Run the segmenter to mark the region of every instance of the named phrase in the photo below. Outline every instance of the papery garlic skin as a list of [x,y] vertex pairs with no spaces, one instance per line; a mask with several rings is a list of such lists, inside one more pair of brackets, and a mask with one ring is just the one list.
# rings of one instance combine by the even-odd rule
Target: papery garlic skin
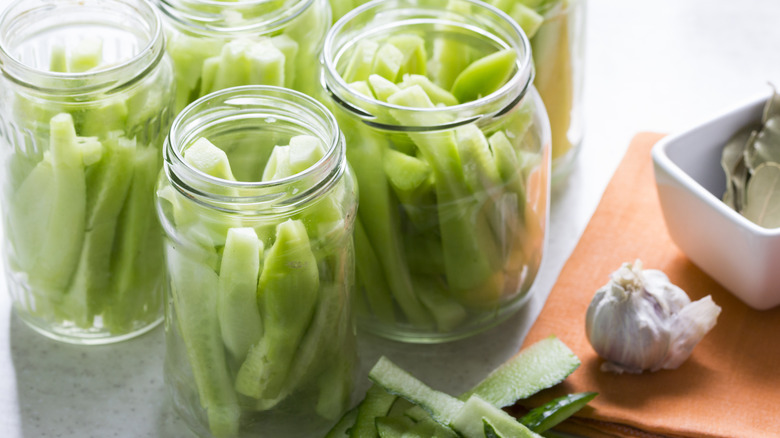
[[663,272],[656,270],[643,270],[641,260],[633,263],[625,263],[616,271],[611,274],[610,282],[597,291],[588,308],[586,316],[586,334],[595,351],[606,360],[601,367],[603,371],[639,373],[645,370],[676,369],[689,357],[694,347],[715,324],[721,308],[714,303],[709,295],[693,303],[684,291],[671,283]]

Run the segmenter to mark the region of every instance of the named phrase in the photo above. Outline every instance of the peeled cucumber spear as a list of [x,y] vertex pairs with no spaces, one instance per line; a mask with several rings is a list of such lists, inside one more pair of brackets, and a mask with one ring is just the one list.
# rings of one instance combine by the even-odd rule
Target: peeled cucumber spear
[[246,359],[236,377],[236,389],[242,394],[260,399],[273,399],[281,393],[297,348],[313,316],[318,297],[319,279],[316,260],[313,255],[306,230],[301,222],[289,220],[278,225],[275,242],[266,257],[258,285],[258,303],[264,326],[264,333],[258,344],[250,348]]
[[[496,267],[496,252],[494,240],[484,216],[479,214],[480,205],[473,200],[465,178],[454,133],[449,130],[427,133],[409,133],[410,136],[432,167],[436,184],[437,201],[447,280],[450,287],[457,291],[469,291],[484,285],[494,274]],[[410,108],[432,108],[433,104],[420,86],[413,86],[396,93],[387,100],[391,103]],[[400,111],[390,111],[401,124],[419,124],[418,115]],[[429,120],[426,125],[435,126],[445,122],[442,120]]]
[[[37,290],[46,291],[50,298],[59,301],[70,283],[79,261],[84,239],[86,218],[86,185],[83,152],[85,144],[96,140],[77,137],[72,118],[68,113],[61,113],[50,120],[50,146],[42,161],[38,163],[13,195],[9,212],[9,235],[11,239],[16,262],[21,270],[27,273],[30,285]],[[60,224],[67,224],[69,230],[64,233]]]
[[92,326],[94,316],[103,312],[105,304],[109,304],[112,278],[110,265],[118,219],[131,183],[133,174],[132,162],[136,151],[136,143],[121,136],[115,131],[103,144],[102,160],[86,173],[87,194],[86,201],[86,228],[81,255],[76,273],[64,300],[63,309],[79,327],[86,328]]

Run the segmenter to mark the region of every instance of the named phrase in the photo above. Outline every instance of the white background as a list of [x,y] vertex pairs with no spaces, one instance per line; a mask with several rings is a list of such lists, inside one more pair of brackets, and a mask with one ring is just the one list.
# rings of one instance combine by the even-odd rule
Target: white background
[[[587,223],[632,136],[639,131],[672,132],[686,128],[759,95],[769,93],[769,80],[780,86],[780,1],[768,0],[590,0],[587,11],[584,109],[586,137],[577,166],[567,182],[558,187],[553,196],[549,247],[533,301],[512,319],[493,330],[467,340],[438,346],[409,346],[362,336],[363,367],[362,384],[366,386],[365,372],[381,353],[388,356],[437,388],[455,393],[463,391],[516,352],[532,320],[537,315],[557,275]],[[188,437],[192,436],[170,408],[163,385],[162,364],[164,351],[162,326],[137,339],[111,346],[81,347],[61,344],[36,334],[12,314],[8,293],[0,293],[0,438],[77,437]],[[1,9],[9,0],[0,0]]]

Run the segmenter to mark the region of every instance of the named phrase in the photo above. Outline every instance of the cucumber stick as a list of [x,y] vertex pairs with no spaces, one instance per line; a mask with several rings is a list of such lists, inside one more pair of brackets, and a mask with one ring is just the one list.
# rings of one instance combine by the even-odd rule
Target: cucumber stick
[[230,228],[228,232],[219,273],[219,285],[217,306],[222,338],[226,347],[234,359],[243,361],[249,349],[261,339],[263,328],[257,301],[257,284],[262,261],[263,245],[253,228]]
[[102,160],[87,170],[86,229],[79,264],[62,306],[64,311],[77,326],[84,328],[92,326],[94,316],[103,312],[103,308],[111,298],[107,295],[111,289],[111,272],[110,265],[118,219],[128,192],[133,174],[132,164],[136,146],[135,141],[128,140],[115,131],[103,144]]
[[217,296],[216,292],[219,288],[219,276],[210,266],[190,257],[170,243],[166,251],[170,276],[170,287],[176,318],[198,391],[200,403],[206,412],[211,433],[217,437],[232,437],[238,433],[240,410],[226,363],[225,351],[221,336],[217,311]]
[[303,223],[299,221],[289,220],[277,225],[276,240],[266,256],[258,287],[258,301],[265,330],[261,341],[251,348],[236,377],[236,389],[242,394],[260,399],[274,399],[281,393],[298,346],[313,316],[318,297],[319,279],[316,260],[312,252],[307,233]]
[[[72,117],[65,112],[52,118],[50,122],[50,149],[27,177],[12,197],[9,218],[11,233],[15,238],[14,249],[20,269],[28,273],[29,282],[33,288],[46,291],[54,298],[60,298],[70,283],[79,261],[84,239],[86,219],[86,187],[82,148],[83,141],[76,134]],[[61,224],[68,224],[69,232],[63,232]]]
[[115,237],[115,250],[111,257],[112,290],[110,297],[110,305],[106,307],[103,317],[106,324],[112,332],[124,332],[130,329],[132,323],[145,313],[156,312],[157,307],[151,304],[159,302],[154,273],[162,262],[162,247],[160,240],[161,231],[153,206],[153,194],[160,166],[160,153],[155,147],[136,147],[132,162],[132,180],[121,212],[117,221]]

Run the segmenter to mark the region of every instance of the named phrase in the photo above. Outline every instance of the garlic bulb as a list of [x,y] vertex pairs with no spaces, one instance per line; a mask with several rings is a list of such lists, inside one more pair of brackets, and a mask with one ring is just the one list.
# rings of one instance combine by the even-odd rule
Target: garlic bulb
[[601,367],[603,371],[640,373],[644,370],[676,369],[690,356],[694,347],[715,324],[721,308],[714,303],[709,295],[693,303],[683,290],[672,284],[664,273],[658,270],[643,270],[641,260],[633,263],[625,263],[616,271],[612,273],[610,282],[597,291],[588,308],[586,318],[586,334],[595,351],[606,360]]

